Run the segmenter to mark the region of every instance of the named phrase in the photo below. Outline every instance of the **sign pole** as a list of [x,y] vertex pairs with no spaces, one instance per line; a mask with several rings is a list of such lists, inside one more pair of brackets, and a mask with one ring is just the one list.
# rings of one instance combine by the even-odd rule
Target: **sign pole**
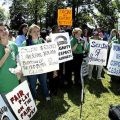
[[82,118],[82,107],[84,102],[85,96],[84,83],[84,79],[82,73],[82,66],[81,69],[81,74],[80,72],[81,76],[81,92],[80,105],[80,118]]

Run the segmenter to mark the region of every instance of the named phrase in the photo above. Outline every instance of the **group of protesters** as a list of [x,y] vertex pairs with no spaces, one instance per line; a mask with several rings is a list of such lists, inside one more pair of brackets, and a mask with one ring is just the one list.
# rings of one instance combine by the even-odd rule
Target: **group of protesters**
[[[92,30],[91,34],[88,33],[90,33],[88,28],[82,29],[79,27],[72,28],[66,29],[62,29],[56,25],[53,26],[49,31],[50,32],[46,32],[46,30],[42,31],[38,25],[32,24],[32,25],[28,27],[28,25],[24,23],[19,28],[17,37],[14,37],[14,36],[10,34],[8,26],[1,22],[0,25],[0,94],[4,95],[11,91],[20,84],[21,81],[27,80],[29,84],[32,95],[34,99],[37,99],[39,96],[36,90],[36,86],[37,80],[39,81],[42,89],[43,94],[47,102],[48,101],[50,100],[50,95],[57,95],[58,88],[61,87],[66,86],[71,87],[72,85],[76,85],[81,87],[81,67],[83,60],[83,58],[88,56],[90,48],[90,39],[106,41],[108,41],[109,45],[109,52],[110,50],[113,42],[114,43],[120,44],[120,34],[116,29],[112,29],[110,34],[109,33],[105,31],[103,32],[100,27],[95,28],[97,29]],[[65,32],[69,32],[71,47],[73,55],[73,60],[65,62],[66,63],[60,63],[60,67],[59,70],[41,74],[31,75],[24,77],[21,68],[19,59],[19,55],[18,48],[21,47],[35,45],[45,43],[52,42],[52,39],[50,38],[50,34],[58,33],[62,32],[61,33]],[[103,70],[103,66],[97,65],[98,70],[97,79],[100,80],[102,79],[101,74]],[[89,65],[88,79],[92,79],[92,73],[94,65]],[[115,76],[111,75],[111,81],[115,81],[113,80],[117,78],[120,78]],[[108,51],[108,55],[109,57],[109,53]]]

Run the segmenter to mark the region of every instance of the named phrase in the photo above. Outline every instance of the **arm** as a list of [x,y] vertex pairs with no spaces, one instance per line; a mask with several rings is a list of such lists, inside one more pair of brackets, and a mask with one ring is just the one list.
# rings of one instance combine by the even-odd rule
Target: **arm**
[[78,45],[78,43],[77,43],[72,47],[72,51],[75,51]]
[[10,49],[9,48],[5,48],[5,53],[3,57],[1,58],[0,63],[0,69],[2,67],[9,55],[10,51]]
[[73,52],[75,51],[78,45],[78,42],[75,42],[75,38],[72,38],[71,43],[71,48]]

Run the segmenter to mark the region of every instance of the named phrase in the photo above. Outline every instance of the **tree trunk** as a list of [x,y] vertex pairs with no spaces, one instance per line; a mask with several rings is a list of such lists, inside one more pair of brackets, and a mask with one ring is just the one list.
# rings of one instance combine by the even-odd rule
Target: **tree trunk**
[[34,23],[37,24],[38,23],[37,19],[38,21],[38,5],[37,0],[35,0],[35,8],[34,19]]

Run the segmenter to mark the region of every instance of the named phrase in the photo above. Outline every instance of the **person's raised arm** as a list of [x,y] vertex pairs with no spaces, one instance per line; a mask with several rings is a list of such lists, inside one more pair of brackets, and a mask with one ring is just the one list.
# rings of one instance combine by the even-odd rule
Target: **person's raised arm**
[[5,52],[4,56],[0,59],[0,69],[2,67],[9,55],[10,51],[10,49],[9,48],[5,48]]

